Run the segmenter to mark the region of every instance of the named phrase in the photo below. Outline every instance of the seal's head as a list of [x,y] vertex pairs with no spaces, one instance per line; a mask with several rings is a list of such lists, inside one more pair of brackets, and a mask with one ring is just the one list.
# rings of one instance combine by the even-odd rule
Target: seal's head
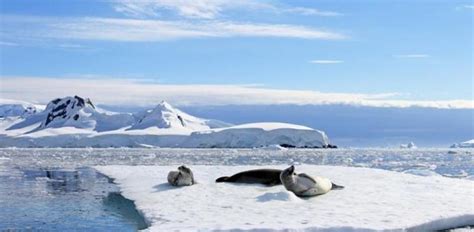
[[178,170],[181,172],[187,173],[191,173],[191,170],[187,167],[185,165],[181,165],[183,166],[178,167]]
[[178,167],[178,170],[182,178],[186,180],[187,185],[191,185],[195,183],[195,182],[194,178],[193,173],[190,168],[189,168],[184,165]]
[[293,165],[288,168],[282,171],[280,175],[280,179],[282,183],[286,186],[288,184],[294,183],[294,178],[296,175],[295,171],[295,167]]
[[295,168],[294,165],[291,165],[290,167],[284,170],[283,170],[281,175],[286,175],[284,176],[288,175],[292,175],[296,173],[294,172]]

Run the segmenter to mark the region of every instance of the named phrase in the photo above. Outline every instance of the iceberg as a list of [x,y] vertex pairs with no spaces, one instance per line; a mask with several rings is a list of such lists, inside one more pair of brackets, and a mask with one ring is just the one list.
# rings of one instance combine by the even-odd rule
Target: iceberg
[[474,148],[474,139],[466,141],[460,143],[454,144],[450,147],[453,148]]
[[415,149],[418,147],[413,143],[415,142],[411,142],[407,144],[402,144],[401,143],[400,148],[405,149]]

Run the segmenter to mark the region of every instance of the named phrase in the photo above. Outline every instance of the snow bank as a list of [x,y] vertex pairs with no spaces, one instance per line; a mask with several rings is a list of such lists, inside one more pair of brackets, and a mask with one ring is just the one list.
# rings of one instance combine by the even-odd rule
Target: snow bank
[[[404,230],[429,231],[474,224],[474,181],[455,179],[436,176],[425,177],[374,169],[305,165],[296,167],[298,172],[305,172],[311,175],[319,175],[328,177],[334,182],[345,186],[345,190],[333,191],[318,197],[307,199],[301,199],[286,191],[283,186],[266,187],[259,185],[249,185],[221,183],[214,183],[215,178],[258,167],[252,166],[191,166],[198,184],[188,187],[177,188],[169,186],[166,181],[166,175],[169,170],[174,170],[176,166],[99,166],[94,168],[114,179],[119,186],[124,196],[135,201],[138,208],[151,223],[150,231],[191,230],[242,230],[257,229],[274,230],[281,229],[304,230],[349,230],[353,231],[374,230]],[[273,168],[285,168],[285,166],[269,166]]]
[[186,147],[213,148],[243,148],[262,147],[273,144],[292,147],[319,148],[327,147],[330,144],[328,138],[324,132],[310,128],[298,125],[283,123],[276,123],[268,122],[266,123],[259,123],[245,124],[226,128],[222,128],[210,130],[193,132],[184,145]]

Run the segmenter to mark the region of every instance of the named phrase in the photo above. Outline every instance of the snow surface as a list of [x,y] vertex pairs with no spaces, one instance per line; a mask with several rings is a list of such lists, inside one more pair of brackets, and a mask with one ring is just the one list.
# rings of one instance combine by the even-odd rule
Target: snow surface
[[[286,123],[270,122],[263,122],[259,123],[253,123],[243,124],[225,128],[226,130],[231,129],[261,129],[267,131],[275,130],[284,128],[288,129],[305,130],[312,130],[314,129],[308,127],[299,125]],[[221,128],[216,129],[212,130],[212,132],[216,132],[224,130]]]
[[[375,169],[331,166],[301,165],[295,167],[298,173],[304,172],[310,175],[327,177],[335,183],[346,186],[343,190],[331,191],[324,195],[307,199],[302,199],[285,190],[283,186],[265,187],[261,185],[251,185],[220,183],[213,182],[217,177],[255,168],[262,168],[262,166],[190,166],[198,184],[187,187],[172,187],[167,184],[166,175],[168,171],[176,169],[176,166],[95,166],[97,170],[112,178],[119,186],[124,196],[133,200],[150,224],[149,231],[194,230],[279,230],[283,229],[300,230],[320,230],[329,231],[340,230],[363,231],[371,230],[410,231],[428,231],[466,226],[474,224],[474,181],[432,176],[426,177]],[[265,168],[284,168],[288,166],[265,166]]]

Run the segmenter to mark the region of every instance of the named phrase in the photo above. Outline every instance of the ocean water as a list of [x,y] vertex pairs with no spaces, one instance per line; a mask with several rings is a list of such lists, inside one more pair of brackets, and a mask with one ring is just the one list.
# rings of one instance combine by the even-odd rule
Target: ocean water
[[474,149],[335,149],[329,150],[307,149],[292,149],[284,151],[275,151],[258,149],[125,149],[0,149],[0,231],[5,230],[106,231],[133,231],[146,228],[147,224],[132,202],[121,195],[112,180],[91,168],[95,165],[243,165],[311,164],[377,168],[420,175],[440,175],[452,178],[474,179]]
[[110,179],[90,168],[61,169],[57,168],[39,168],[35,167],[23,168],[14,168],[0,165],[0,231],[133,231],[146,228],[147,225],[143,218],[136,210],[133,202],[123,197],[118,191],[118,187],[112,184]]
[[463,178],[471,178],[474,174],[474,149],[292,149],[283,151],[258,149],[142,149],[128,148],[118,149],[114,148],[108,149],[66,149],[56,148],[54,149],[0,149],[0,166],[21,169],[33,168],[37,169],[66,168],[72,169],[100,165],[179,165],[183,164],[192,165],[263,165],[304,163],[308,164],[348,166],[376,168],[422,175],[436,174],[450,177]]

